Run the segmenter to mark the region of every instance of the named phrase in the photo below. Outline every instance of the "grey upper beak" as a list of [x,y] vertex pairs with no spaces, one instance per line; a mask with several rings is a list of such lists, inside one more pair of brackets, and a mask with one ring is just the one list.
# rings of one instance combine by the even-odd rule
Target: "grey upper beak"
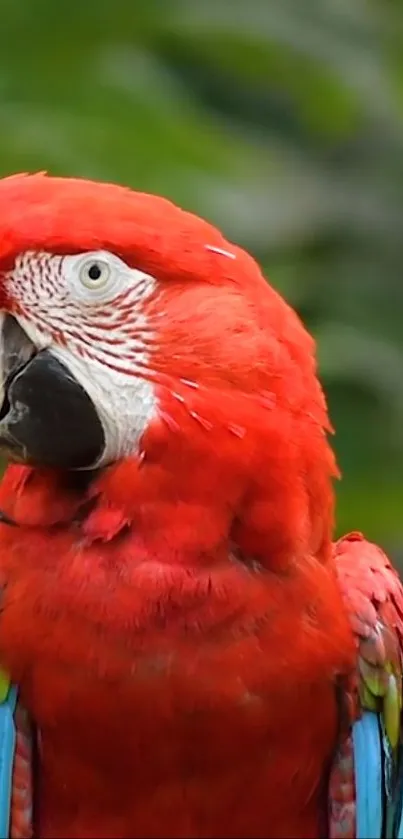
[[1,378],[0,387],[0,419],[3,414],[5,409],[4,403],[8,384],[18,371],[22,369],[35,354],[35,347],[14,317],[8,314],[4,314],[2,320],[0,328],[0,374]]
[[5,314],[0,324],[0,362],[2,397],[0,409],[0,448],[13,460],[26,462],[41,466],[51,466],[63,469],[92,469],[104,452],[105,442],[104,431],[95,406],[85,390],[65,366],[47,349],[38,352],[23,330],[12,316]]

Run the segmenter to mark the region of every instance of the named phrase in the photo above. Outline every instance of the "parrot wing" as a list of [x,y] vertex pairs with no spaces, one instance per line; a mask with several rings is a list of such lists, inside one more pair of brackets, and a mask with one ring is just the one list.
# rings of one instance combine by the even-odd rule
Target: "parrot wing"
[[0,836],[12,839],[31,839],[33,835],[33,782],[34,732],[28,716],[19,701],[16,687],[12,685],[4,672],[0,669]]
[[31,723],[25,710],[17,700],[15,716],[15,739],[10,812],[10,839],[31,839],[33,832],[33,781],[34,735]]
[[402,807],[403,791],[402,778],[403,756],[402,719],[403,601],[403,587],[397,573],[381,549],[368,541],[359,533],[352,533],[334,544],[334,554],[338,577],[357,643],[357,683],[352,688],[349,714],[354,723],[342,741],[331,772],[329,792],[329,834],[332,839],[350,839],[365,837],[403,837]]

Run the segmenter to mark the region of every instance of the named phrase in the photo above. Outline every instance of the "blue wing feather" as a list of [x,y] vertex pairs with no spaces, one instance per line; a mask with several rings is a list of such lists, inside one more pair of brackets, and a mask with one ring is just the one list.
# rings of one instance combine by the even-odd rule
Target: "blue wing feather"
[[378,716],[375,712],[365,712],[359,720],[353,725],[353,736],[356,800],[356,823],[357,839],[382,839],[384,786],[383,769],[382,740]]
[[14,717],[17,695],[16,687],[10,687],[5,699],[0,705],[0,839],[7,839],[9,835],[11,806],[12,784],[12,776],[16,739],[16,733]]

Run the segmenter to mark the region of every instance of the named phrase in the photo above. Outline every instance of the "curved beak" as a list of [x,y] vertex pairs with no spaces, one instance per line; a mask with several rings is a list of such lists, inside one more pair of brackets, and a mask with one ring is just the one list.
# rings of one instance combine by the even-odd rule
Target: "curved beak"
[[15,318],[8,314],[3,314],[0,325],[0,450],[12,460],[42,466],[51,466],[64,469],[85,469],[94,467],[104,451],[105,441],[103,428],[94,405],[87,393],[70,372],[52,353],[50,349],[38,351]]

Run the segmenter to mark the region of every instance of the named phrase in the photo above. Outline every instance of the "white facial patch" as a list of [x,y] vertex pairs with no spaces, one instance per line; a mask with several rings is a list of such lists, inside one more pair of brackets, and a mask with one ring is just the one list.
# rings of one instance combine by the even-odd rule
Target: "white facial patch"
[[60,256],[44,253],[24,253],[16,261],[15,268],[7,275],[6,282],[11,295],[19,303],[15,317],[38,350],[47,349],[68,369],[85,390],[95,405],[104,429],[106,445],[101,461],[97,465],[104,465],[139,450],[140,438],[157,412],[157,404],[153,386],[144,376],[149,368],[149,348],[154,338],[148,324],[146,302],[157,289],[157,281],[153,277],[129,266],[115,255],[104,250],[76,255]]
[[[3,354],[1,351],[0,356],[0,405],[3,405],[5,395],[5,391],[6,375],[4,368],[4,363]],[[2,333],[5,316],[4,312],[0,312],[0,336]]]
[[145,379],[110,368],[95,359],[87,360],[73,355],[62,347],[52,347],[52,354],[67,367],[86,391],[95,406],[104,430],[106,446],[99,463],[93,466],[101,466],[139,451],[140,440],[149,423],[156,415],[156,400],[152,384]]

